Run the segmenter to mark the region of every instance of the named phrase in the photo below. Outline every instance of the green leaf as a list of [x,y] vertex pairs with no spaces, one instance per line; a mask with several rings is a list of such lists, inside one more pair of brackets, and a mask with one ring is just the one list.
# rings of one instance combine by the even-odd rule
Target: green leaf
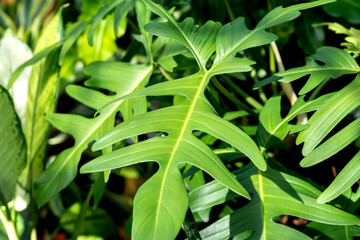
[[[322,193],[313,186],[305,181],[285,173],[270,168],[265,172],[261,172],[251,164],[237,171],[237,178],[246,188],[248,192],[252,194],[253,198],[248,204],[214,223],[200,232],[202,239],[228,239],[249,230],[255,231],[249,239],[292,239],[296,240],[303,239],[312,239],[302,233],[285,225],[275,222],[274,218],[283,215],[287,215],[301,217],[313,221],[333,225],[346,225],[359,224],[360,219],[331,205],[316,203],[316,198]],[[237,195],[223,187],[218,182],[214,181],[197,189],[190,193],[190,206],[193,211],[198,211],[209,208],[215,205],[234,199]]]
[[103,18],[120,3],[124,0],[114,0],[109,3],[106,4],[96,12],[97,13],[93,16],[91,25],[88,31],[87,37],[89,45],[92,46],[93,46],[94,42],[93,42],[95,31],[101,23]]
[[[8,85],[9,80],[12,74],[19,66],[32,57],[32,53],[29,47],[19,38],[15,34],[12,30],[8,29],[5,32],[0,42],[0,62],[2,63],[0,66],[0,85],[6,88]],[[23,71],[20,75],[18,81],[15,82],[13,86],[9,91],[14,103],[16,111],[22,123],[22,127],[24,128],[26,120],[25,115],[29,80],[31,71],[31,67]]]
[[341,171],[339,174],[326,190],[320,195],[317,201],[319,203],[325,203],[330,201],[337,197],[351,187],[360,177],[360,153],[359,151]]
[[360,67],[350,54],[342,50],[332,47],[321,47],[311,57],[306,59],[306,65],[302,67],[293,68],[284,72],[279,72],[268,78],[254,85],[254,88],[258,88],[263,86],[271,82],[276,81],[287,82],[291,82],[305,76],[310,75],[309,79],[302,89],[300,90],[299,94],[305,94],[313,89],[326,79],[330,77],[334,79],[338,78],[343,75],[348,74],[355,74],[360,71]]
[[322,7],[324,8],[323,9],[330,15],[334,17],[340,17],[344,18],[350,22],[350,23],[359,24],[360,22],[360,13],[359,15],[360,9],[360,4],[358,1],[354,0],[338,0],[335,2]]
[[88,86],[114,91],[117,94],[110,96],[106,95],[98,91],[88,88],[72,85],[67,87],[68,94],[80,102],[94,109],[99,110],[100,114],[94,118],[86,118],[78,115],[66,114],[48,114],[47,118],[49,122],[61,131],[68,133],[75,137],[75,142],[74,146],[61,152],[55,160],[35,181],[35,200],[39,206],[43,205],[60,191],[66,187],[75,177],[77,172],[77,166],[80,160],[81,155],[91,141],[98,139],[113,127],[116,113],[120,110],[125,118],[146,111],[146,103],[145,99],[132,102],[132,105],[128,105],[127,101],[120,101],[110,104],[103,108],[102,107],[120,96],[130,93],[144,86],[152,72],[152,67],[144,65],[132,65],[127,63],[115,62],[95,62],[86,67],[84,72],[92,77],[84,83]]
[[[195,166],[209,174],[230,189],[245,197],[249,198],[248,194],[230,173],[211,149],[193,135],[193,131],[199,130],[215,137],[233,146],[247,156],[261,170],[266,170],[266,162],[253,140],[236,126],[218,116],[205,96],[205,90],[212,75],[226,73],[239,72],[252,70],[250,66],[254,62],[240,58],[234,58],[235,54],[239,51],[269,43],[275,39],[274,35],[263,31],[277,24],[293,19],[299,15],[299,10],[316,6],[332,1],[319,1],[297,5],[293,7],[275,9],[264,18],[254,30],[247,30],[243,20],[236,20],[237,30],[233,29],[230,23],[221,28],[221,24],[210,21],[199,27],[194,25],[194,19],[188,18],[179,23],[162,7],[150,1],[144,1],[154,13],[165,19],[166,23],[154,21],[144,26],[146,30],[155,35],[171,38],[179,42],[189,49],[198,64],[199,72],[170,82],[159,83],[118,99],[120,100],[142,96],[182,96],[184,101],[175,105],[146,113],[130,119],[117,126],[93,145],[93,150],[102,149],[122,140],[150,132],[163,132],[169,134],[162,137],[155,137],[114,151],[101,156],[86,164],[79,170],[83,173],[109,170],[143,162],[157,162],[159,166],[159,171],[143,185],[136,194],[134,202],[134,216],[132,232],[132,237],[136,239],[174,239],[179,231],[188,206],[188,197],[178,167],[184,163]],[[206,65],[216,49],[214,64],[207,70]]]
[[285,138],[290,131],[295,133],[294,129],[300,127],[298,131],[308,127],[307,125],[292,125],[288,123],[299,114],[305,113],[319,109],[333,94],[327,94],[315,100],[306,102],[304,100],[304,96],[300,97],[294,104],[285,118],[281,118],[281,97],[277,96],[270,98],[266,103],[263,109],[261,110],[259,118],[260,124],[257,130],[256,138],[259,145],[263,151],[269,147],[273,145],[277,144]]
[[267,29],[274,26],[294,19],[300,15],[299,10],[302,10],[314,7],[334,1],[330,0],[325,0],[323,1],[317,1],[295,5],[286,8],[278,7],[269,12],[258,24],[253,30],[250,30],[246,27],[244,18],[238,18],[234,21],[223,26],[219,32],[216,41],[216,53],[214,63],[211,69],[213,74],[217,74],[238,72],[242,70],[248,71],[252,69],[247,66],[254,63],[246,59],[236,58],[235,56],[238,52],[246,49],[263,45],[270,43],[276,40],[278,36],[265,31]]
[[315,222],[311,222],[305,226],[304,233],[310,236],[312,239],[319,240],[338,239],[351,240],[356,239],[353,237],[359,237],[360,235],[360,228],[359,226],[349,225],[345,226],[335,225],[331,225],[320,223]]
[[321,162],[337,153],[359,137],[360,137],[360,117],[358,119],[349,124],[344,128],[338,132],[325,142],[318,147],[312,151],[301,161],[300,165],[303,167],[309,167]]
[[61,49],[60,55],[59,58],[59,65],[63,65],[63,61],[67,53],[78,38],[83,32],[86,28],[89,23],[89,21],[79,21],[81,22],[77,22],[72,26],[68,29],[68,31],[65,36],[65,40]]
[[341,43],[341,47],[342,46],[346,47],[346,51],[351,54],[356,58],[360,55],[360,30],[359,30],[355,28],[351,27],[348,29],[338,23],[334,22],[336,23],[329,23],[319,24],[319,26],[327,25],[329,29],[333,31],[337,34],[341,34],[348,35],[344,38],[346,42]]
[[6,89],[0,86],[0,109],[2,116],[0,119],[0,154],[1,158],[0,163],[0,197],[0,205],[2,205],[13,199],[14,195],[16,182],[19,175],[25,166],[26,164],[26,145],[25,138],[23,134],[20,121],[16,113],[12,99]]
[[[296,140],[297,145],[304,142],[304,144],[302,151],[303,155],[305,156],[309,154],[330,132],[344,117],[359,105],[360,101],[360,76],[357,76],[352,82],[332,96],[332,97],[321,106],[319,110],[314,113],[307,123],[310,127],[300,133]],[[342,145],[338,142],[340,147]],[[307,163],[306,165],[311,165]]]
[[[34,65],[30,77],[26,113],[27,120],[24,131],[27,143],[27,164],[26,169],[20,177],[20,182],[24,187],[29,188],[28,183],[30,168],[31,168],[31,178],[34,179],[39,175],[43,168],[43,160],[45,156],[47,142],[50,126],[45,117],[45,114],[54,112],[56,105],[56,101],[58,93],[59,79],[59,66],[57,65],[59,53],[59,49],[58,44],[62,37],[62,9],[60,9],[43,30],[40,37],[37,42],[34,52],[35,56],[27,62],[38,60],[42,57],[46,57]],[[48,54],[44,54],[45,50]],[[35,58],[39,55],[39,59]]]
[[167,22],[151,22],[145,26],[145,30],[153,34],[174,39],[180,42],[190,50],[193,54],[198,63],[200,69],[204,69],[207,62],[215,50],[215,41],[216,35],[220,28],[221,24],[217,22],[209,21],[204,25],[198,28],[194,24],[194,20],[191,18],[186,18],[182,23],[177,23],[175,19],[161,6],[154,3],[146,0],[146,3],[154,13],[167,20]]
[[[117,229],[115,224],[113,220],[106,211],[100,208],[94,209],[87,209],[84,220],[79,231],[80,234],[90,234],[107,238],[114,237],[117,233]],[[76,203],[71,206],[61,215],[60,220],[60,226],[66,231],[70,233],[74,232],[75,223],[80,212],[81,206],[79,203]]]

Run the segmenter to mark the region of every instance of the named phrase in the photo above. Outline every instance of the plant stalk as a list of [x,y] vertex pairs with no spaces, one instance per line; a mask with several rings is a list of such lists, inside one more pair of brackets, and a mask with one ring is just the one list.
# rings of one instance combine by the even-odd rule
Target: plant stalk
[[250,105],[254,107],[254,108],[259,110],[263,108],[263,105],[260,103],[255,99],[249,95],[235,84],[234,82],[229,79],[225,77],[222,77],[226,84],[238,94],[246,100]]
[[78,236],[81,232],[82,225],[86,217],[86,213],[88,208],[89,207],[91,198],[93,194],[93,186],[92,186],[89,191],[87,197],[85,201],[82,205],[81,209],[75,224],[74,231],[72,237],[73,240],[76,240]]
[[8,236],[9,240],[19,240],[19,238],[17,234],[14,222],[11,219],[8,213],[8,208],[6,204],[5,205],[5,211],[1,206],[0,209],[0,220],[4,227]]
[[252,116],[256,118],[258,118],[258,114],[243,103],[234,96],[226,89],[225,89],[215,77],[212,77],[211,80],[217,89],[226,97],[231,101],[241,108],[247,112]]
[[202,240],[202,239],[198,230],[198,228],[195,220],[191,210],[189,207],[188,209],[182,226],[185,233],[188,239],[189,240]]
[[[280,86],[281,86],[291,105],[292,107],[298,98],[292,87],[291,83],[280,82]],[[281,72],[285,71],[285,68],[279,51],[275,42],[272,42],[271,45],[277,64],[279,72]],[[298,115],[297,116],[297,124],[306,124],[308,120],[307,115],[305,114],[300,114]]]

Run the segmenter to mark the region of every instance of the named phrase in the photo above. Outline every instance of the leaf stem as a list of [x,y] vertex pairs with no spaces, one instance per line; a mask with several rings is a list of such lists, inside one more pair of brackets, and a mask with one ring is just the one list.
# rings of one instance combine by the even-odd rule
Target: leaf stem
[[[291,105],[292,107],[298,98],[292,87],[291,83],[280,82],[280,86],[281,86],[285,94],[289,100]],[[279,51],[277,46],[275,42],[272,42],[271,45],[277,64],[279,72],[281,72],[285,71],[285,68]],[[297,123],[300,124],[305,124],[308,120],[306,114],[299,114],[297,117]]]
[[216,78],[217,77],[212,77],[211,80],[217,89],[226,97],[231,101],[241,108],[247,112],[252,116],[256,118],[258,118],[258,114],[243,103],[231,94],[228,90],[224,88]]
[[174,79],[165,69],[160,66],[159,69],[162,74],[166,79],[170,81],[174,80]]
[[87,197],[85,201],[82,205],[81,209],[75,224],[74,231],[72,237],[73,240],[76,240],[78,236],[81,232],[82,225],[86,217],[86,213],[88,208],[89,207],[91,198],[93,194],[93,186],[92,186],[89,191]]
[[230,20],[233,21],[235,20],[235,17],[230,5],[228,0],[224,0],[224,3],[226,7]]
[[259,110],[263,108],[263,105],[260,103],[255,99],[249,95],[243,90],[234,83],[234,82],[227,78],[223,76],[219,76],[225,81],[226,84],[238,94],[246,100],[250,105],[254,107],[254,108]]
[[0,206],[0,220],[2,223],[7,233],[9,240],[19,240],[19,238],[17,234],[14,222],[11,219],[11,215],[9,215],[9,210],[7,204],[5,204],[5,211],[2,206],[1,208]]
[[202,239],[198,230],[198,228],[195,220],[191,210],[192,209],[188,208],[183,224],[183,229],[188,239],[189,240],[202,240]]

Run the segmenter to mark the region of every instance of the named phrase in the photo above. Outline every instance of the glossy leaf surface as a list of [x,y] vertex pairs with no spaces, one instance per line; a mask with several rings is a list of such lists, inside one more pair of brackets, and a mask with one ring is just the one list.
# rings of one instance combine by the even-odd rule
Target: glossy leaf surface
[[[271,168],[264,172],[260,171],[251,164],[236,172],[238,179],[253,196],[252,200],[246,205],[223,218],[201,231],[201,235],[203,239],[228,239],[246,231],[254,231],[249,239],[311,239],[311,238],[296,230],[276,222],[275,219],[282,215],[298,216],[312,221],[334,225],[347,225],[358,224],[360,219],[333,206],[329,205],[316,203],[317,198],[321,192],[309,183],[296,177],[290,175]],[[190,206],[193,211],[199,211],[230,200],[238,196],[223,187],[220,183],[214,181],[197,189],[190,193]]]

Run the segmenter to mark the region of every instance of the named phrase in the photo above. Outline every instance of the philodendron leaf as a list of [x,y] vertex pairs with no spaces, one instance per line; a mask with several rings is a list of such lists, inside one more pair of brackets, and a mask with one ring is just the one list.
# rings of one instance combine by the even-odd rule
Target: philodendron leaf
[[[249,239],[277,239],[310,240],[311,238],[300,232],[290,227],[277,223],[274,219],[282,215],[287,215],[301,217],[316,222],[332,225],[354,225],[360,223],[360,219],[355,216],[330,205],[316,203],[316,198],[320,195],[320,191],[309,183],[303,180],[285,173],[270,168],[265,172],[261,172],[251,164],[237,171],[237,178],[246,188],[248,192],[252,194],[253,198],[248,204],[214,223],[200,232],[202,239],[210,240],[211,239],[217,240],[228,239],[251,229],[253,233]],[[206,209],[229,200],[233,199],[238,196],[227,189],[217,182],[214,181],[197,189],[190,193],[190,207],[194,212]]]
[[304,94],[310,91],[317,86],[326,79],[331,77],[335,79],[343,75],[348,74],[355,74],[360,71],[360,67],[354,59],[350,54],[343,50],[332,47],[322,47],[317,50],[317,52],[310,57],[306,59],[306,65],[302,67],[293,68],[284,72],[279,72],[268,78],[254,85],[254,88],[258,88],[267,84],[274,81],[291,82],[305,76],[310,75],[309,79],[302,89],[300,90],[299,94]]
[[319,24],[319,26],[327,25],[329,29],[333,31],[337,34],[342,34],[347,35],[344,40],[347,42],[340,43],[342,44],[340,45],[346,47],[345,51],[350,52],[348,53],[353,54],[354,58],[357,58],[360,54],[360,30],[355,28],[351,27],[348,29],[341,25],[341,24],[335,22],[333,23],[327,23]]
[[16,113],[12,99],[6,89],[0,86],[0,108],[1,114],[0,123],[0,157],[0,205],[6,204],[9,201],[14,197],[15,187],[17,179],[26,164],[26,145],[25,138],[23,134],[20,121]]
[[115,91],[115,95],[109,96],[92,89],[79,86],[71,85],[66,89],[68,94],[80,102],[94,109],[99,110],[99,115],[94,118],[86,118],[78,115],[64,114],[48,114],[47,118],[49,122],[61,131],[68,133],[75,137],[75,142],[74,146],[60,153],[55,160],[35,181],[35,200],[40,207],[63,189],[75,178],[77,171],[77,167],[83,150],[87,148],[88,144],[92,141],[100,138],[113,127],[116,113],[120,110],[126,119],[132,115],[142,113],[146,111],[146,103],[145,99],[138,99],[130,105],[125,101],[119,101],[106,106],[104,109],[102,107],[120,96],[127,94],[141,88],[147,83],[148,79],[152,72],[152,67],[144,65],[132,65],[127,63],[115,62],[95,62],[86,67],[84,72],[92,77],[84,83],[86,86]]
[[313,239],[318,240],[340,239],[347,240],[351,240],[356,239],[353,237],[360,237],[360,228],[359,226],[347,225],[343,226],[339,225],[330,225],[316,222],[312,222],[308,224],[305,227],[303,232],[309,236]]
[[[309,154],[330,132],[344,117],[354,109],[360,105],[360,76],[358,75],[353,81],[335,94],[324,104],[321,106],[319,110],[315,112],[313,116],[312,115],[307,124],[311,126],[300,133],[296,141],[297,144],[304,143],[302,151],[303,155],[305,156]],[[303,166],[309,166],[315,164],[320,160],[310,158],[309,156],[309,160],[305,160],[302,163]],[[339,146],[338,148],[344,147],[347,142],[338,142]],[[324,155],[324,159],[330,155],[326,153],[330,150],[328,149],[324,152],[320,152]],[[318,152],[312,154],[318,154]]]
[[[130,119],[119,125],[93,145],[93,150],[98,150],[109,146],[121,140],[151,132],[165,132],[166,136],[152,138],[101,156],[86,164],[81,169],[82,173],[94,172],[108,170],[148,161],[159,163],[159,171],[140,187],[135,197],[132,231],[132,238],[137,239],[174,239],[179,231],[188,207],[188,196],[178,167],[183,163],[187,163],[205,171],[224,185],[240,195],[249,198],[249,195],[223,164],[210,148],[193,135],[193,131],[198,130],[206,133],[231,145],[240,151],[246,156],[261,170],[266,170],[266,163],[256,144],[249,136],[232,124],[218,116],[205,96],[205,90],[211,77],[217,74],[250,71],[253,61],[235,57],[237,52],[269,43],[275,40],[276,36],[265,31],[272,26],[291,20],[299,16],[300,10],[331,2],[326,0],[301,4],[286,8],[276,8],[271,12],[252,30],[247,29],[244,19],[240,18],[222,27],[220,23],[209,21],[202,26],[198,27],[194,25],[194,19],[188,18],[179,23],[162,7],[150,1],[145,2],[154,13],[165,19],[166,23],[155,21],[145,25],[145,29],[152,34],[173,39],[181,43],[192,53],[198,64],[199,72],[177,80],[154,85],[119,99],[133,98],[141,96],[182,96],[184,101],[175,105],[146,113]],[[208,69],[205,65],[215,52],[215,59],[212,66]]]
[[333,94],[328,94],[314,100],[306,102],[304,100],[304,96],[300,97],[294,104],[285,118],[281,117],[281,96],[276,96],[269,99],[261,111],[259,116],[260,126],[258,127],[256,136],[257,142],[260,147],[262,151],[275,144],[277,144],[284,139],[289,132],[293,132],[300,131],[309,126],[307,125],[292,125],[288,123],[293,119],[299,114],[305,113],[319,109]]

